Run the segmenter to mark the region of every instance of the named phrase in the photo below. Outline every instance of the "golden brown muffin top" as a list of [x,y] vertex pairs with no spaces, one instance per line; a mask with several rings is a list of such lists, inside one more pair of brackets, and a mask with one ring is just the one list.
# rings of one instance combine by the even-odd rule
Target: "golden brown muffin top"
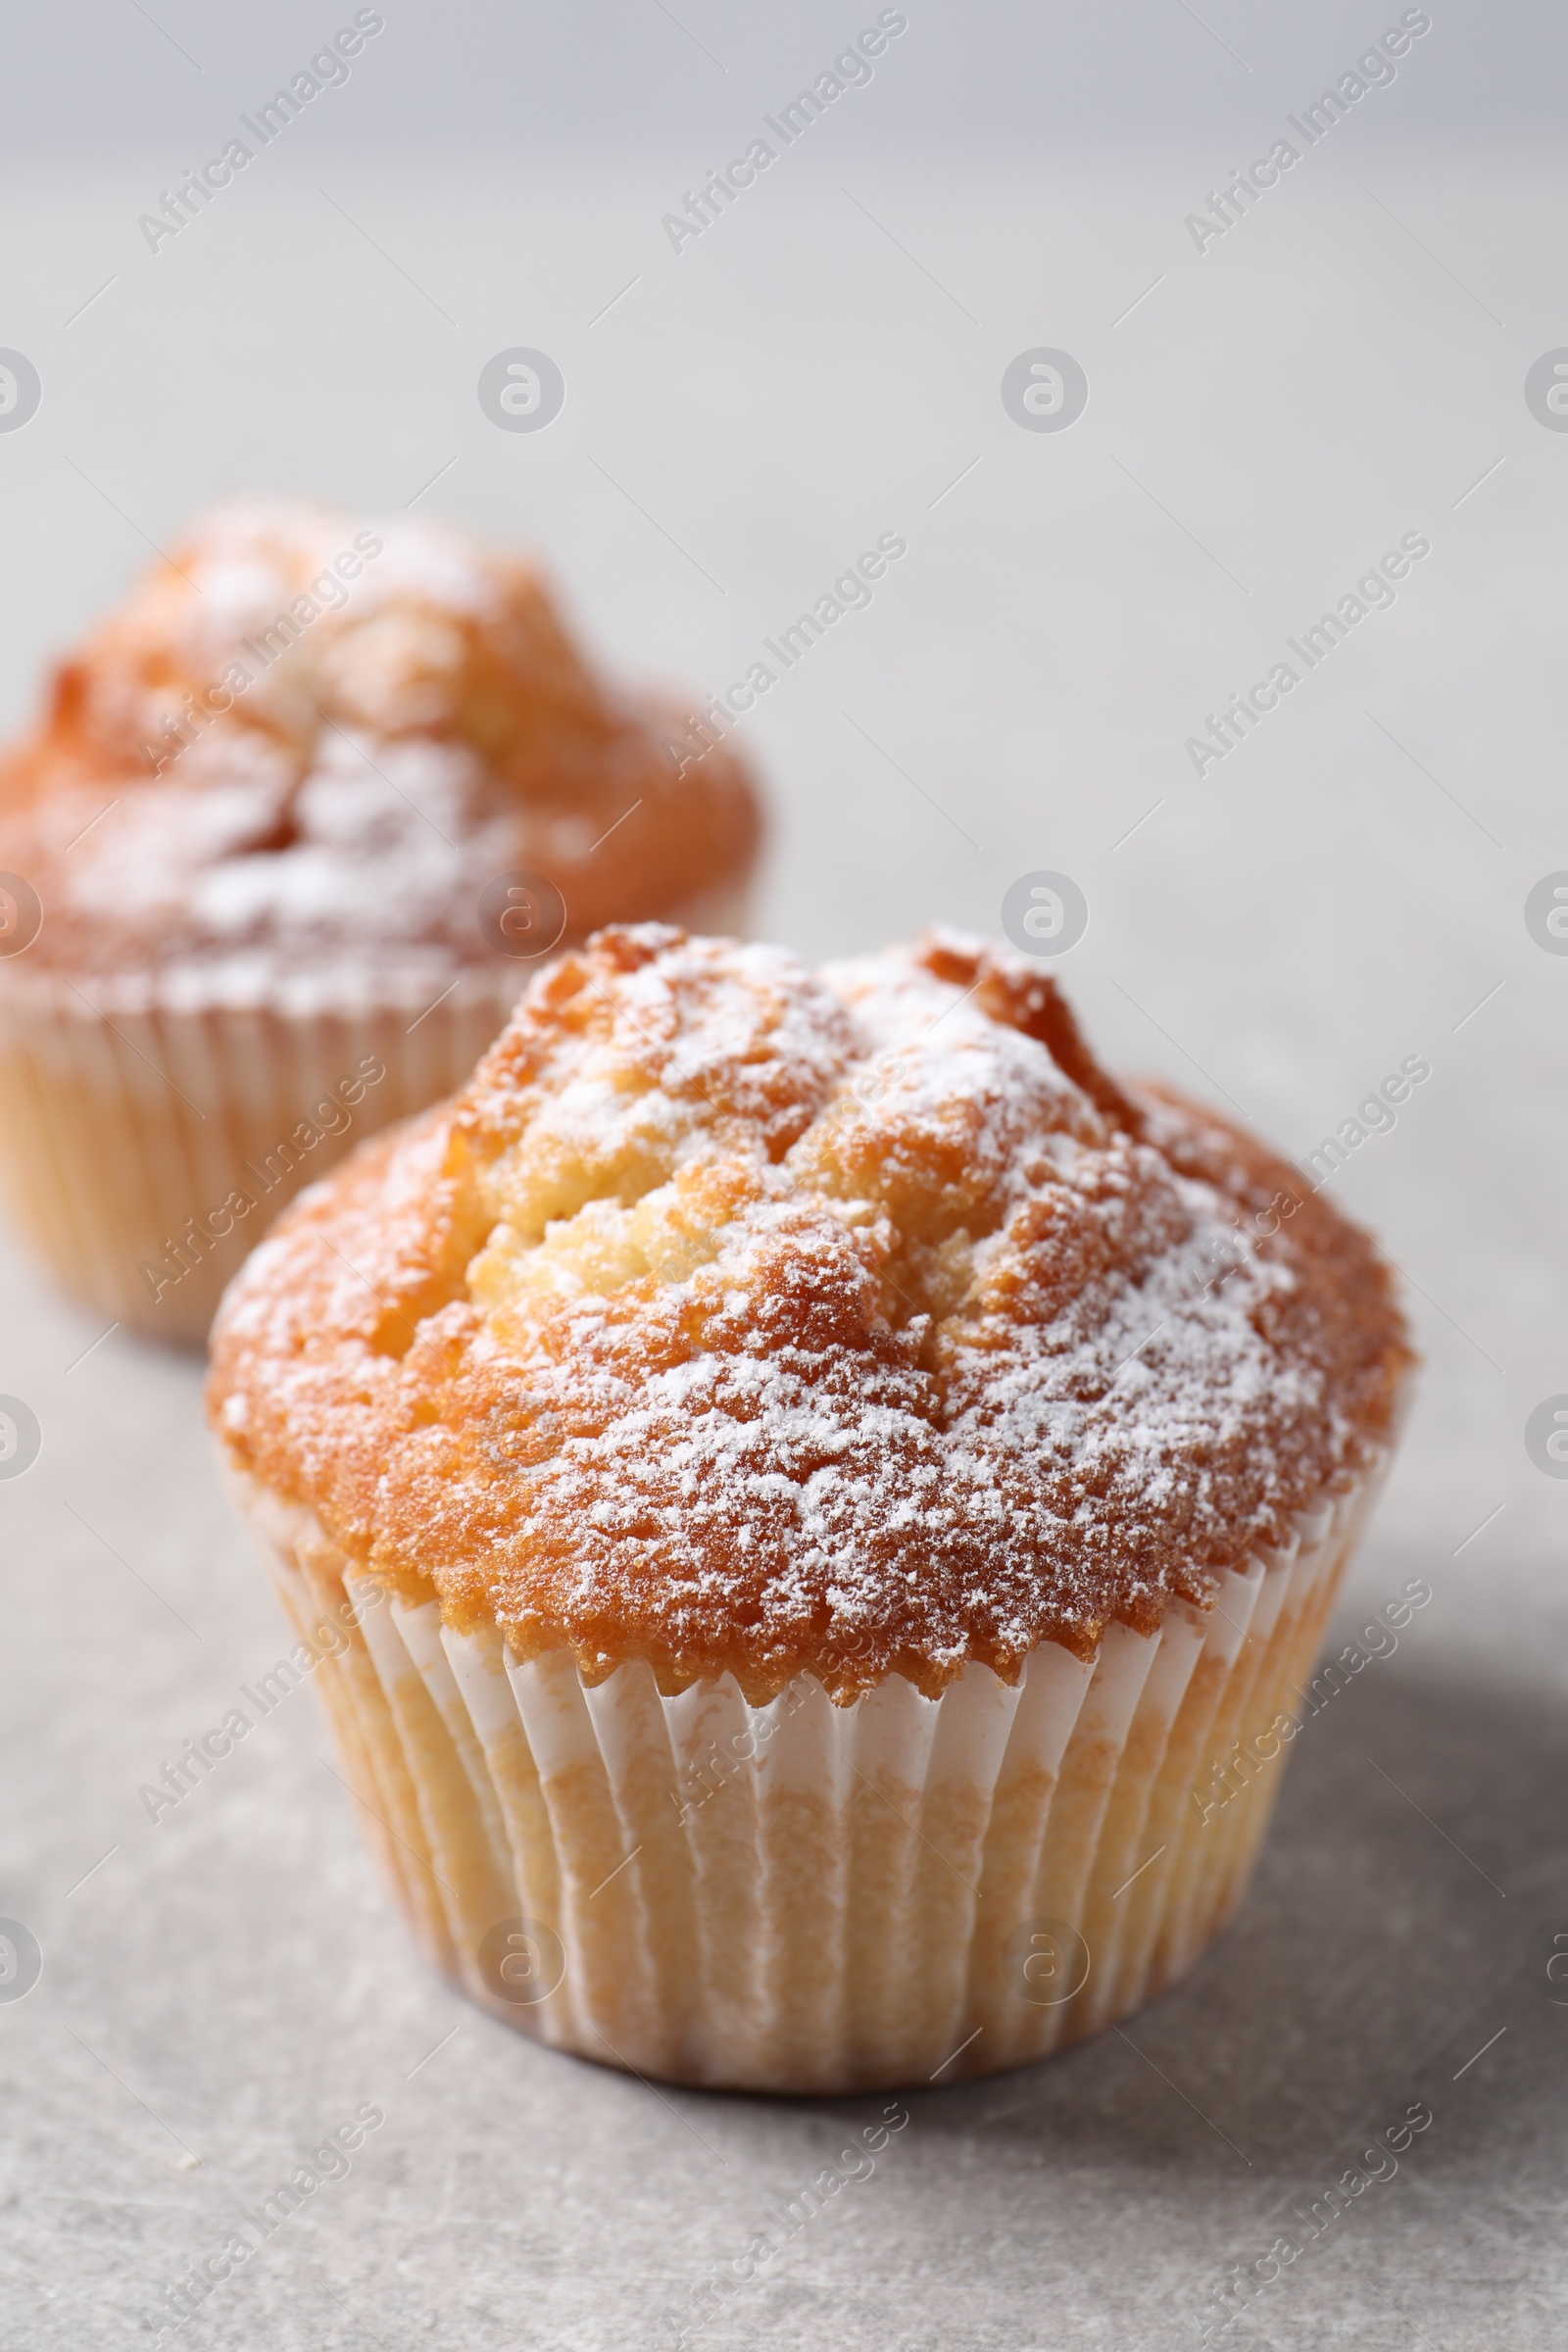
[[844,1697],[896,1670],[933,1693],[973,1658],[1011,1680],[1029,1647],[1050,1637],[1088,1656],[1112,1618],[1149,1630],[1175,1593],[1206,1606],[1222,1571],[1287,1535],[1304,1505],[1364,1470],[1388,1440],[1408,1349],[1384,1265],[1372,1244],[1257,1142],[1162,1090],[1124,1092],[1095,1064],[1055,985],[1010,952],[945,935],[812,973],[785,953],[649,926],[609,930],[540,974],[464,1094],[370,1145],[290,1209],[230,1289],[214,1335],[210,1410],[235,1463],[280,1495],[311,1504],[347,1552],[410,1596],[439,1595],[450,1622],[498,1622],[518,1655],[569,1644],[589,1678],[645,1658],[666,1690],[730,1669],[755,1700],[808,1668]]
[[617,696],[584,663],[532,564],[435,522],[407,518],[373,524],[305,502],[249,498],[213,509],[57,671],[50,708],[38,731],[0,760],[0,866],[24,875],[45,907],[31,964],[109,973],[186,966],[240,992],[309,970],[398,973],[413,993],[467,966],[502,960],[478,927],[477,900],[495,876],[523,869],[544,876],[564,899],[568,943],[609,919],[662,914],[745,874],[758,845],[759,808],[744,771],[725,743],[688,760],[684,716],[666,705]]

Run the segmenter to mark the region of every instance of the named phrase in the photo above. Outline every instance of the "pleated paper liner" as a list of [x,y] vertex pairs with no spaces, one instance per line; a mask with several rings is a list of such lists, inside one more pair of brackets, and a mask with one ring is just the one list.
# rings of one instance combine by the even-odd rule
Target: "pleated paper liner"
[[[254,1004],[189,1001],[158,988],[88,980],[80,987],[20,957],[0,966],[0,1189],[12,1221],[65,1289],[110,1320],[176,1344],[204,1342],[222,1290],[283,1204],[369,1134],[457,1091],[501,1029],[535,963],[474,970],[434,1006],[380,999],[313,1001],[308,987],[280,988]],[[689,927],[736,932],[746,921],[744,890],[705,894],[671,918]]]
[[805,1675],[766,1707],[749,1706],[730,1678],[662,1698],[647,1666],[629,1663],[589,1687],[565,1651],[517,1664],[499,1638],[445,1629],[436,1603],[408,1607],[353,1569],[311,1514],[238,1478],[240,1505],[258,1532],[332,1716],[367,1836],[428,1958],[481,2006],[547,2044],[670,2082],[794,2093],[841,2093],[977,2077],[1044,2057],[1130,2014],[1188,1969],[1225,1924],[1244,1888],[1280,1785],[1299,1687],[1310,1673],[1341,1576],[1382,1477],[1378,1472],[1304,1513],[1289,1545],[1227,1575],[1209,1611],[1175,1602],[1153,1635],[1111,1626],[1091,1664],[1049,1642],[1032,1652],[1015,1687],[973,1665],[934,1702],[897,1676],[842,1708]]

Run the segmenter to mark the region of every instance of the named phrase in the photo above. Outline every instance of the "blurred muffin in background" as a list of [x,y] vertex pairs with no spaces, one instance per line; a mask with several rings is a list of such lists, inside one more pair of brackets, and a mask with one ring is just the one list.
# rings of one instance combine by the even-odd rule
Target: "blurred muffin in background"
[[244,499],[212,510],[59,669],[43,725],[0,760],[0,1182],[17,1222],[68,1289],[117,1320],[175,1341],[202,1339],[222,1287],[282,1202],[362,1136],[453,1091],[502,1025],[535,959],[613,919],[664,918],[709,929],[740,930],[761,824],[754,786],[734,754],[674,705],[619,693],[584,662],[532,563],[435,523],[404,519],[362,528],[355,517],[299,501]]

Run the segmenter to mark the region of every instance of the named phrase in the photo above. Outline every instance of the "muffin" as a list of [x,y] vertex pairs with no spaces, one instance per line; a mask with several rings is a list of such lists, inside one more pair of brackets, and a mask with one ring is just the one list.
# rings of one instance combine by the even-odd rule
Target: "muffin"
[[281,1203],[358,1139],[453,1092],[502,1025],[532,961],[614,919],[660,918],[739,929],[760,824],[754,787],[714,720],[610,688],[573,645],[533,564],[436,524],[405,518],[362,529],[354,517],[298,502],[245,500],[210,513],[60,669],[39,729],[0,760],[0,1182],[19,1224],[66,1286],[112,1318],[172,1340],[201,1339],[224,1282]]
[[1098,1066],[1055,985],[1015,955],[948,934],[813,973],[783,952],[649,925],[611,929],[540,971],[465,1091],[360,1152],[297,1202],[230,1288],[215,1329],[209,1408],[242,1509],[263,1542],[387,1877],[432,1961],[492,2012],[553,2045],[673,2082],[808,2093],[959,2080],[1038,2058],[1125,2015],[1185,1971],[1225,1923],[1248,1878],[1334,1592],[1391,1450],[1409,1357],[1399,1310],[1374,1245],[1248,1134],[1160,1085],[1122,1086]]

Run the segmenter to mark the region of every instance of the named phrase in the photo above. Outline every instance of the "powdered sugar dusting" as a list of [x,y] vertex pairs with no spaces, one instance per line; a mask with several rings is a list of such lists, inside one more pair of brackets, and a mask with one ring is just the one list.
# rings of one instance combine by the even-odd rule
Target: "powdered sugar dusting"
[[215,1399],[249,1399],[236,1450],[262,1477],[314,1502],[337,1537],[386,1576],[440,1594],[457,1620],[494,1619],[521,1652],[569,1642],[590,1673],[643,1655],[668,1683],[729,1668],[756,1693],[808,1665],[841,1694],[894,1669],[934,1690],[972,1657],[1006,1675],[1048,1635],[1089,1654],[1110,1617],[1150,1627],[1174,1593],[1205,1606],[1220,1571],[1288,1535],[1293,1516],[1327,1484],[1356,1474],[1387,1433],[1404,1359],[1401,1325],[1371,1246],[1310,1197],[1260,1240],[1252,1227],[1289,1173],[1258,1148],[1176,1102],[1127,1102],[1088,1060],[1063,1006],[1017,958],[950,937],[811,975],[784,956],[646,928],[608,934],[536,984],[466,1096],[425,1134],[302,1214],[241,1284],[216,1341]]

